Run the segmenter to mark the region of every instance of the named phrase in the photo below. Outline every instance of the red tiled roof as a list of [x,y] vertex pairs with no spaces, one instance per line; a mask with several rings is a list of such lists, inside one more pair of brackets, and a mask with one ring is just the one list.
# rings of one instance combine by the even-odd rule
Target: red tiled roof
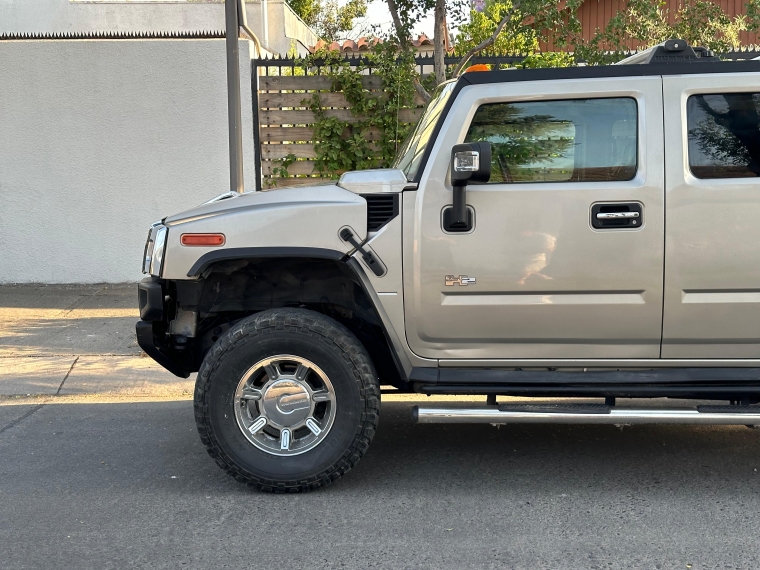
[[[356,40],[345,40],[341,42],[336,41],[329,43],[319,39],[316,45],[309,49],[312,53],[320,49],[326,48],[330,51],[351,52],[362,52],[370,50],[375,44],[383,40],[376,38],[361,37]],[[433,39],[423,33],[419,35],[417,39],[413,39],[411,42],[414,47],[419,48],[425,46],[433,47]]]

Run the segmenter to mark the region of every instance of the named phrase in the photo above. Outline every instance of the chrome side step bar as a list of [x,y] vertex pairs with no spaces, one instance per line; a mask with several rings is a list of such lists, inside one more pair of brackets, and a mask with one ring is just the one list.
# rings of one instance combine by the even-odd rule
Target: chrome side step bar
[[701,406],[697,408],[667,409],[646,408],[642,409],[587,405],[543,406],[518,405],[503,405],[498,407],[462,408],[423,408],[415,406],[412,411],[412,420],[417,423],[484,423],[489,424],[540,423],[579,424],[700,424],[723,425],[747,425],[760,424],[760,406]]

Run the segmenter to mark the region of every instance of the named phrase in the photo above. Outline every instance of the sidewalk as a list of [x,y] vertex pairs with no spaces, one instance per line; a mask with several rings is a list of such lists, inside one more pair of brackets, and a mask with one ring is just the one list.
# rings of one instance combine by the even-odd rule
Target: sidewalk
[[194,375],[187,379],[176,378],[142,353],[135,340],[134,325],[138,318],[136,284],[101,285],[0,285],[0,398],[36,396],[84,396],[88,395],[164,398],[191,398],[194,382]]

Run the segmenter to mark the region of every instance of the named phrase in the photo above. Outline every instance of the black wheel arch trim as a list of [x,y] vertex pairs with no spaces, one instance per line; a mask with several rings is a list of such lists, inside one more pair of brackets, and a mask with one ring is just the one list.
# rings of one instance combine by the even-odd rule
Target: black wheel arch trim
[[397,346],[392,337],[388,327],[382,306],[368,285],[368,279],[359,261],[350,256],[344,263],[355,276],[358,283],[372,305],[377,314],[384,337],[386,341],[394,363],[400,378],[403,382],[409,382],[410,379],[402,362]]
[[187,273],[187,277],[198,277],[214,263],[231,260],[242,259],[287,257],[297,257],[323,259],[342,261],[348,256],[345,252],[323,248],[297,247],[245,247],[243,248],[230,248],[209,252],[201,256],[193,265]]
[[370,287],[368,278],[358,260],[341,251],[322,248],[296,247],[251,247],[247,248],[232,248],[206,253],[197,260],[188,273],[188,277],[198,277],[212,265],[218,262],[239,259],[272,258],[285,257],[323,259],[341,262],[350,272],[370,302],[377,315],[383,335],[387,343],[396,369],[402,381],[409,382],[409,376],[402,362],[402,355],[398,354],[397,344],[388,328],[389,326],[379,301]]

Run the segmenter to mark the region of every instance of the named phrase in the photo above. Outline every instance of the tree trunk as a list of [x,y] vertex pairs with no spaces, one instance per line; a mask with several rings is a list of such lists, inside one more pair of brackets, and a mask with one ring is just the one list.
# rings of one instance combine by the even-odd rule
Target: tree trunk
[[440,84],[446,80],[445,56],[446,54],[446,38],[447,34],[445,12],[445,0],[436,0],[434,16],[434,68],[436,84]]
[[[395,0],[387,0],[387,4],[393,20],[399,47],[403,50],[409,49],[409,32],[404,26],[399,15],[398,7]],[[420,82],[419,76],[416,73],[413,80],[414,88],[417,93],[426,103],[430,101],[431,97],[429,93],[425,89]]]
[[407,33],[400,19],[398,7],[395,0],[387,0],[387,4],[394,23],[394,27],[399,45],[403,48],[405,48],[408,41]]

